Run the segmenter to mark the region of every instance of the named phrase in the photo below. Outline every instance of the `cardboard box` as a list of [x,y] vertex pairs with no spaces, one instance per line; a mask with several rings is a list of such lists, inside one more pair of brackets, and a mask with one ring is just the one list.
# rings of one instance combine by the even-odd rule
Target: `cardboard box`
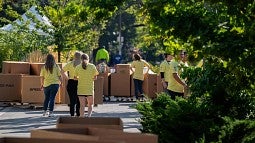
[[44,101],[44,93],[42,89],[41,91],[41,85],[42,77],[38,76],[24,76],[22,77],[21,86],[21,102],[24,103],[43,103]]
[[62,80],[63,84],[62,82],[63,86],[62,87],[61,86],[59,90],[60,96],[60,103],[63,104],[70,104],[69,96],[67,91],[67,87],[66,89],[68,83],[68,79],[63,78],[63,82]]
[[21,99],[21,82],[22,74],[0,74],[0,101],[15,101],[19,102]]
[[123,130],[123,122],[120,118],[114,117],[86,117],[82,118],[64,117],[59,117],[56,124],[56,127],[60,129],[63,128],[85,128],[89,127],[104,128],[114,129]]
[[[24,75],[21,78],[21,102],[24,103],[39,103],[43,104],[44,100],[44,92],[40,89],[41,87],[41,83],[42,77],[38,76],[34,76]],[[60,90],[65,87],[60,87],[57,94],[55,98],[55,103],[60,103],[60,95],[61,97]]]
[[98,75],[97,80],[94,81],[94,87],[95,85],[94,90],[95,88],[94,97],[94,104],[103,104],[103,90],[104,78],[99,76]]
[[135,90],[133,78],[133,75],[131,75],[130,78],[131,78],[130,81],[130,96],[133,97],[135,96]]
[[111,82],[110,81],[111,85],[111,87],[110,85],[111,90],[110,92],[112,96],[128,96],[129,98],[130,94],[130,74],[128,73],[122,74],[124,73],[112,73],[110,78]]
[[[39,76],[40,74],[41,69],[44,65],[46,63],[30,63],[30,75],[35,75]],[[60,68],[61,68],[67,63],[56,63],[58,64]]]
[[117,64],[116,67],[116,73],[129,74],[130,74],[130,66],[132,65],[128,64]]
[[46,63],[30,63],[30,75],[35,75],[39,76],[40,74],[41,69],[44,65]]
[[35,130],[31,130],[31,138],[42,138],[59,139],[68,139],[75,140],[92,141],[98,141],[99,139],[99,137],[98,136],[94,136],[88,135],[87,130],[71,129],[39,129]]
[[162,84],[160,75],[157,75],[157,93],[160,93],[164,91],[163,89],[163,85]]
[[30,74],[30,66],[29,62],[25,62],[11,61],[3,61],[2,72],[4,74]]
[[110,73],[101,73],[103,74],[99,74],[98,77],[103,77],[104,78],[103,89],[103,95],[105,96],[109,96],[110,95],[109,92],[110,91],[109,88],[110,87],[109,84],[110,77]]
[[[58,139],[42,138],[31,138],[15,137],[2,137],[4,138],[0,138],[0,143],[84,143],[84,140],[79,140],[63,139]],[[121,143],[123,142],[117,141],[86,141],[86,143]],[[51,136],[55,136],[53,135],[55,134],[51,135]]]
[[[84,128],[80,129],[76,128],[70,128],[68,129],[46,129],[32,130],[31,132],[31,136],[32,138],[36,137],[47,138],[56,138],[57,136],[72,139],[85,139],[83,140],[93,139],[95,139],[91,137],[94,137],[100,141],[122,141],[126,143],[142,143],[140,142],[148,143],[157,143],[158,141],[158,136],[153,134],[145,133],[132,133],[124,132],[117,130],[101,128]],[[53,134],[56,137],[52,137]]]
[[143,90],[145,95],[152,99],[156,98],[157,96],[157,74],[149,74],[145,75],[145,76],[143,84]]

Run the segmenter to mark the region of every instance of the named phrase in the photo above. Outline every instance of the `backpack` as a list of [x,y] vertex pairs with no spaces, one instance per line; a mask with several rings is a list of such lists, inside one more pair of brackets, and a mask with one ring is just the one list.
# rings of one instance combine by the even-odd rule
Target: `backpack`
[[99,64],[99,70],[98,68],[99,73],[105,73],[106,71],[106,64],[103,62]]

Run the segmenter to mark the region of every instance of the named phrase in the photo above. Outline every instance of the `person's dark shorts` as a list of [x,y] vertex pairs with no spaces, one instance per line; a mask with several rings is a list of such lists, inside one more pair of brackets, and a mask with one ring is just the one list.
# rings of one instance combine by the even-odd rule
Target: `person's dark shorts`
[[85,97],[93,96],[91,95],[77,95],[80,96],[84,96],[82,97],[86,96]]
[[175,100],[177,95],[179,97],[184,97],[184,93],[175,92],[170,90],[168,90],[168,93],[171,97],[171,99]]

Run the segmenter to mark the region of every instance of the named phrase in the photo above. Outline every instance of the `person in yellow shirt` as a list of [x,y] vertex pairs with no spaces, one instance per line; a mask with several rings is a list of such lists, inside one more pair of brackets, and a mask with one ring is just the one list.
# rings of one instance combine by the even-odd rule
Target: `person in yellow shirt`
[[[135,89],[135,96],[137,101],[139,99],[138,94],[139,92],[142,96],[142,101],[144,97],[143,92],[142,86],[143,84],[144,76],[144,72],[143,74],[144,67],[147,67],[147,72],[146,70],[145,74],[148,74],[150,66],[145,60],[143,60],[139,54],[134,54],[133,57],[134,61],[131,64],[131,70],[133,74],[133,78]],[[135,70],[132,69],[134,68]]]
[[89,63],[89,56],[86,54],[82,54],[81,57],[81,64],[77,66],[76,66],[74,74],[75,79],[78,79],[77,95],[78,95],[80,103],[80,115],[81,117],[84,116],[84,113],[86,102],[87,99],[88,107],[88,117],[92,117],[91,116],[93,110],[94,98],[94,80],[96,80],[98,74],[99,74],[97,70],[95,65],[91,63]]
[[62,68],[63,70],[63,72],[68,72],[67,76],[68,80],[67,86],[66,88],[69,96],[70,104],[70,111],[69,111],[71,116],[75,116],[74,115],[76,111],[76,116],[80,116],[80,104],[79,99],[77,95],[77,89],[78,81],[76,80],[74,80],[74,75],[75,67],[81,63],[81,53],[77,51],[74,54],[73,60],[69,62]]
[[[60,68],[55,62],[54,56],[52,54],[48,54],[46,58],[46,60],[45,65],[41,68],[40,75],[42,78],[41,88],[44,92],[45,98],[44,97],[43,109],[44,111],[43,116],[47,116],[48,115],[49,117],[54,116],[53,113],[54,106],[55,102],[55,98],[58,91],[60,85],[62,81],[61,73],[61,69]],[[47,111],[49,107],[49,114]]]
[[[180,78],[180,74],[182,73],[182,68],[181,64],[182,64],[181,62],[173,61],[171,61],[170,66],[170,76],[168,78],[168,85],[167,90],[168,88],[168,93],[171,97],[171,99],[175,100],[176,98],[176,96],[183,97],[184,97],[184,91],[188,89],[188,87],[184,80]],[[181,52],[180,55],[182,57],[183,52]]]
[[165,53],[164,56],[165,60],[160,64],[160,73],[162,85],[165,91],[166,92],[167,92],[168,80],[168,76],[170,75],[169,70],[170,62],[172,61],[173,57],[171,54],[167,53]]

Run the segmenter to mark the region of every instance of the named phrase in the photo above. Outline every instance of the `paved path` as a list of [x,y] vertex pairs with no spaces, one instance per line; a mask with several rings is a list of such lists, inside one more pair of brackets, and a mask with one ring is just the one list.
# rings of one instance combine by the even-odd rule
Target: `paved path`
[[[30,130],[36,129],[51,128],[55,128],[57,118],[60,116],[69,116],[69,106],[61,104],[56,104],[54,111],[55,117],[42,117],[42,109],[38,108],[34,109],[28,108],[30,106],[24,105],[5,107],[0,107],[0,137],[7,137],[11,136],[20,137],[30,137]],[[134,107],[137,104],[134,102],[105,102],[104,104],[94,107],[94,111],[92,116],[97,117],[119,117],[123,120],[124,124],[124,131],[131,132],[141,132],[138,130],[142,127],[138,122],[140,115]]]

